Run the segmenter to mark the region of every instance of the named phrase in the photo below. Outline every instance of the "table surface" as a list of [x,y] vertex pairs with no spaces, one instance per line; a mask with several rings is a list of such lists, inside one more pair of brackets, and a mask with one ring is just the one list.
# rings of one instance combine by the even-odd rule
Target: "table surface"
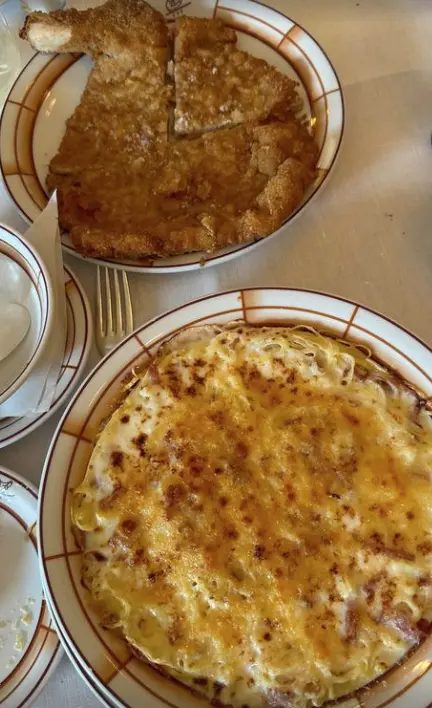
[[[268,4],[284,11],[309,30],[324,47],[334,63],[343,85],[347,114],[345,138],[339,159],[329,183],[300,217],[277,237],[245,256],[220,266],[186,274],[154,275],[131,275],[130,282],[137,325],[165,310],[199,296],[239,286],[281,285],[322,290],[361,302],[390,316],[432,345],[432,240],[430,230],[432,222],[432,92],[432,14],[429,0],[289,0],[268,0]],[[0,451],[0,463],[38,483],[49,443],[60,416],[60,412],[24,440]],[[65,657],[59,668],[35,703],[33,708],[96,708],[99,704]],[[85,287],[93,307],[95,300],[95,271],[92,265],[71,257],[65,257]],[[25,232],[26,226],[0,184],[0,221]],[[17,0],[7,0],[1,9],[15,28],[23,20]],[[32,53],[26,43],[19,40],[22,62]],[[98,360],[97,352],[93,349],[88,368]]]

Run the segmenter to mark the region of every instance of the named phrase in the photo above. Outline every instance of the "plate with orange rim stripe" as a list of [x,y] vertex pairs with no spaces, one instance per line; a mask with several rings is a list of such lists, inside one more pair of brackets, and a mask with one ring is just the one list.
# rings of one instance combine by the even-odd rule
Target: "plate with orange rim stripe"
[[[300,213],[327,181],[339,151],[344,129],[345,113],[341,85],[330,59],[315,39],[292,19],[256,0],[149,0],[169,21],[182,14],[219,18],[237,30],[239,47],[267,61],[298,82],[306,116],[319,148],[317,177],[306,193],[301,204],[272,236],[280,232],[285,225]],[[66,121],[77,105],[91,69],[91,60],[87,57],[68,54],[50,55],[36,53],[19,75],[7,98],[0,123],[0,167],[7,191],[17,208],[28,222],[33,222],[47,203],[48,198],[45,183],[49,162],[57,152],[64,130]],[[108,266],[125,268],[132,271],[161,273],[189,270],[221,263],[247,252],[266,239],[261,239],[251,243],[226,248],[213,254],[195,253],[143,262],[103,260]],[[62,237],[64,250],[80,257],[66,233]]]
[[54,414],[78,384],[86,366],[92,342],[92,318],[91,309],[85,293],[81,285],[71,270],[65,264],[64,269],[64,277],[66,296],[67,334],[62,363],[56,387],[53,403],[48,411],[30,416],[0,418],[0,448],[4,447],[18,441],[44,423],[50,415]]
[[7,570],[0,585],[0,702],[4,708],[25,708],[31,704],[56,667],[62,655],[62,649],[43,595],[38,566],[38,554],[35,533],[37,517],[37,491],[32,484],[15,473],[0,467],[0,563],[2,568]]
[[[207,296],[176,308],[143,325],[100,362],[79,389],[59,424],[46,460],[40,491],[41,495],[39,533],[41,571],[47,597],[62,638],[84,679],[91,679],[92,685],[116,708],[163,708],[202,708],[207,705],[180,686],[169,681],[132,655],[127,646],[110,631],[102,629],[81,581],[81,554],[71,528],[70,491],[82,481],[100,427],[124,389],[125,380],[134,368],[150,361],[162,343],[179,332],[196,325],[242,320],[250,324],[277,323],[313,326],[336,336],[365,346],[379,359],[424,393],[425,398],[432,402],[432,350],[415,336],[384,316],[351,301],[317,292],[288,288],[249,288]],[[410,703],[419,708],[427,708],[432,690],[432,635],[404,657],[404,662],[387,671],[379,680],[339,703],[344,708],[403,708]]]
[[[55,615],[47,599],[47,604],[52,617],[53,626],[61,640],[65,653],[73,666],[78,673],[81,674],[81,668],[72,650],[69,646],[66,638],[63,634],[55,619]],[[114,704],[109,701],[107,697],[103,695],[100,689],[96,686],[95,682],[90,673],[85,677],[85,682],[100,703],[107,708],[114,708]]]

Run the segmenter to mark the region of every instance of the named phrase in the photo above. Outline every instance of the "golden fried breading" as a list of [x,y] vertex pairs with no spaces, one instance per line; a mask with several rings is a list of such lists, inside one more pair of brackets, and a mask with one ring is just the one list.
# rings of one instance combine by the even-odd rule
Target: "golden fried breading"
[[167,45],[167,27],[161,14],[155,10],[144,0],[108,0],[101,6],[81,11],[74,9],[57,10],[50,13],[37,11],[29,14],[20,33],[21,38],[28,40],[35,50],[43,52],[83,52],[97,59],[101,54],[113,57],[121,57],[122,64],[129,55],[132,65],[136,68],[136,56],[138,52],[143,56],[159,48],[165,49]]
[[[139,152],[141,143],[155,136],[166,136],[170,87],[164,83],[168,52],[168,30],[162,16],[142,0],[109,0],[103,6],[83,11],[68,9],[47,14],[40,12],[30,13],[21,34],[38,51],[85,52],[93,56],[95,63],[79,105],[67,123],[67,129],[59,150],[50,167],[54,173],[70,173],[107,160],[124,151]],[[108,155],[108,148],[115,151],[113,155]]]
[[189,134],[271,117],[279,117],[287,108],[291,109],[298,99],[295,91],[296,83],[262,60],[236,49],[237,34],[221,21],[183,16],[176,21],[175,60],[175,90],[176,96],[175,119],[175,131],[180,134]]
[[[201,130],[215,127],[217,96],[236,96],[241,117],[234,110],[226,114],[226,123],[245,123],[239,126],[205,134],[191,139],[177,139],[168,133],[170,89],[166,74],[169,51],[168,29],[161,15],[141,0],[109,0],[104,6],[83,12],[72,10],[30,14],[21,33],[39,51],[85,51],[93,56],[95,63],[79,105],[69,120],[59,151],[51,162],[47,183],[50,189],[58,189],[59,225],[68,231],[77,250],[88,256],[138,259],[150,256],[166,256],[196,251],[212,251],[231,244],[238,244],[272,233],[301,201],[305,189],[314,180],[317,148],[310,134],[289,109],[296,100],[293,82],[265,63],[235,49],[236,33],[218,21],[181,19],[177,24],[176,52],[179,57],[177,112],[182,113],[182,73],[195,62],[194,51],[220,60],[223,78],[215,80],[202,101],[209,107],[205,118],[197,90],[191,90],[195,121],[201,121]],[[267,118],[266,124],[259,124],[257,117]],[[246,75],[253,76],[253,87]]]
[[[200,250],[212,251],[227,245],[245,242],[271,232],[299,205],[307,185],[313,180],[316,149],[306,130],[293,119],[291,123],[260,126],[242,126],[206,134],[194,140],[176,141],[148,148],[146,159],[129,166],[128,178],[114,165],[103,173],[97,168],[59,183],[59,206],[75,247],[84,254],[112,258],[138,258],[156,254],[165,256]],[[301,148],[302,152],[298,159],[292,155]]]
[[125,75],[119,69],[115,78],[112,70],[116,63],[115,59],[102,56],[97,61],[91,73],[80,103],[67,123],[67,128],[58,152],[51,162],[47,185],[52,190],[58,183],[58,176],[82,172],[97,166],[101,169],[112,162],[119,165],[125,161],[139,159],[146,145],[156,139],[166,141],[168,117],[169,86],[163,85],[165,66],[143,62],[134,74]]

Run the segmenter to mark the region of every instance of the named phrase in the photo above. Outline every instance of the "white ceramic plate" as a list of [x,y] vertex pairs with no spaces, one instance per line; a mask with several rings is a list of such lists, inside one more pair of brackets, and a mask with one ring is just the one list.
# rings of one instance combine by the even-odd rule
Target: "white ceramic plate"
[[[66,637],[62,633],[61,629],[56,621],[54,612],[52,607],[50,604],[48,599],[45,599],[52,618],[52,624],[61,640],[65,652],[75,669],[81,676],[94,695],[105,708],[114,708],[114,704],[109,701],[107,697],[103,695],[99,688],[96,686],[95,682],[90,673],[83,677],[81,668],[76,657],[68,644]],[[46,597],[45,587],[43,584],[44,593]]]
[[23,285],[29,286],[29,294],[26,300],[26,306],[30,315],[30,326],[25,336],[12,353],[0,362],[0,403],[9,398],[24,382],[31,374],[37,363],[43,355],[50,336],[53,324],[53,293],[51,279],[46,267],[38,253],[24,237],[12,229],[4,225],[0,225],[0,254],[14,262],[17,271],[21,273],[20,279]]
[[[166,705],[177,708],[203,707],[203,701],[192,696],[183,688],[168,681],[132,656],[126,645],[100,626],[89,605],[87,594],[80,582],[81,553],[77,548],[70,526],[70,490],[81,481],[89,459],[97,430],[120,391],[122,382],[133,366],[150,358],[166,338],[191,325],[242,319],[250,323],[278,322],[311,324],[344,338],[367,345],[379,357],[432,399],[432,350],[411,334],[390,320],[366,308],[340,298],[313,292],[283,288],[242,289],[209,296],[177,308],[151,321],[137,330],[99,363],[79,389],[58,427],[48,454],[41,484],[39,537],[41,552],[40,562],[47,596],[64,639],[84,677],[90,677],[96,688],[114,705],[129,708],[160,708]],[[426,708],[432,692],[432,638],[428,638],[403,664],[387,673],[386,678],[367,690],[340,704],[345,708],[383,708],[390,705],[394,708],[404,708],[408,705]]]
[[30,483],[14,473],[0,466],[0,565],[4,570],[0,584],[0,704],[5,708],[24,708],[30,705],[56,667],[62,655],[61,646],[44,599],[38,565],[38,555],[35,534],[37,515],[37,491]]
[[[344,106],[340,82],[330,61],[324,51],[309,33],[283,14],[255,0],[150,0],[151,4],[170,19],[183,13],[197,16],[218,17],[238,30],[239,46],[252,54],[268,61],[280,70],[299,81],[306,111],[320,151],[316,181],[306,194],[300,207],[284,223],[291,221],[306,205],[327,179],[338,153],[344,128]],[[75,55],[45,55],[38,53],[25,66],[12,88],[5,105],[0,126],[0,165],[4,181],[9,194],[27,222],[33,222],[47,203],[45,180],[49,162],[56,153],[65,128],[65,123],[79,101],[91,67],[91,59]],[[105,260],[104,264],[140,272],[167,272],[189,270],[226,261],[254,248],[265,239],[253,243],[224,249],[210,256],[198,253],[143,262]],[[63,246],[69,252],[79,256],[67,235],[62,235]]]
[[92,318],[90,306],[84,291],[76,277],[68,267],[64,265],[64,275],[66,294],[67,318],[67,335],[62,365],[57,383],[54,401],[49,411],[33,416],[8,418],[0,419],[0,448],[19,440],[46,421],[65,401],[77,385],[84,371],[88,358],[92,341]]

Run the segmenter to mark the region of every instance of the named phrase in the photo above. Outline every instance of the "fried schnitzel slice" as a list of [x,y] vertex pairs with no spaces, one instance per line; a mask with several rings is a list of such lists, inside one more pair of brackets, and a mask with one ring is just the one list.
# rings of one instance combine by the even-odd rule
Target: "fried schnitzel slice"
[[143,0],[108,0],[103,5],[85,10],[68,9],[58,10],[48,13],[36,11],[29,14],[19,35],[30,42],[34,49],[41,52],[82,52],[97,58],[102,54],[106,56],[119,57],[124,61],[127,56],[131,58],[134,66],[137,54],[143,55],[143,50],[153,52],[154,49],[167,47],[167,28],[162,15]]
[[162,16],[142,0],[109,0],[102,6],[83,11],[68,9],[50,13],[34,12],[28,16],[21,34],[37,51],[84,52],[94,57],[94,66],[78,106],[67,123],[67,128],[58,153],[51,163],[48,185],[53,186],[52,174],[65,174],[78,173],[96,165],[102,167],[111,161],[117,161],[120,154],[139,152],[142,144],[158,137],[166,140],[170,87],[166,85],[165,78],[168,55],[168,30]]
[[127,181],[123,172],[113,167],[102,175],[98,169],[84,171],[79,181],[70,178],[59,185],[59,205],[76,250],[89,256],[138,259],[150,256],[166,256],[196,251],[213,251],[224,246],[246,242],[271,233],[300,203],[305,190],[315,177],[316,146],[305,128],[293,119],[286,124],[277,123],[261,126],[247,125],[205,134],[199,138],[172,142],[149,149],[148,160],[130,167]]
[[[216,249],[253,240],[273,232],[300,203],[306,188],[314,180],[317,149],[312,137],[288,106],[296,104],[295,84],[266,63],[235,49],[236,33],[219,22],[183,18],[177,25],[176,51],[179,61],[177,117],[188,96],[182,94],[183,72],[197,68],[204,81],[208,57],[219,58],[221,73],[208,88],[202,85],[203,99],[198,98],[199,84],[189,83],[193,123],[180,131],[203,130],[201,137],[174,139],[168,133],[170,89],[166,74],[169,49],[169,29],[162,16],[142,0],[110,0],[103,6],[82,12],[71,10],[57,11],[48,15],[38,12],[30,14],[21,34],[39,51],[85,51],[94,58],[94,66],[78,106],[69,121],[58,153],[51,162],[47,182],[50,189],[58,189],[59,225],[68,231],[76,249],[87,256],[138,259]],[[224,130],[204,132],[222,125],[216,111],[218,95],[235,99],[236,105],[224,115]]]
[[221,21],[183,16],[176,21],[175,32],[175,131],[179,134],[190,134],[240,124],[254,120],[264,120],[270,117],[280,117],[287,109],[292,110],[298,103],[295,82],[264,61],[236,48],[237,37],[236,32]]

